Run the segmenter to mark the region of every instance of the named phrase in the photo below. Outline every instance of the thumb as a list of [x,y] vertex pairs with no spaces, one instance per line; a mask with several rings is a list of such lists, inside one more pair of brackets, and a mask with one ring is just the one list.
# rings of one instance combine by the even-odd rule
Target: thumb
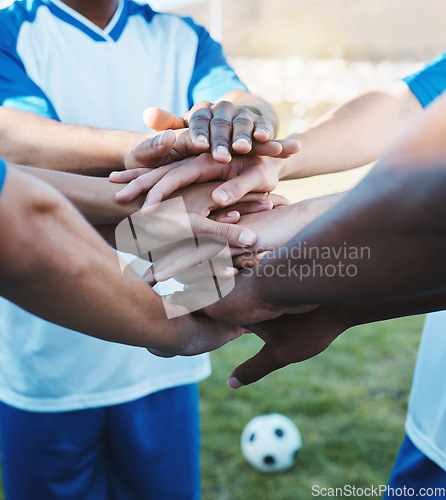
[[228,241],[229,245],[232,247],[251,247],[257,242],[257,234],[251,230],[242,227],[235,224],[232,224],[216,222],[204,217],[199,226],[194,229],[194,233],[215,235]]
[[145,110],[143,114],[143,120],[146,125],[151,128],[157,131],[161,131],[169,129],[173,129],[174,130],[184,128],[186,127],[185,121],[182,117],[178,117],[172,113],[155,107],[150,107]]
[[267,342],[262,349],[254,356],[236,368],[228,378],[228,386],[232,389],[238,389],[242,387],[258,381],[272,372],[286,366],[287,362],[283,361],[278,357],[275,354],[271,346]]
[[[154,167],[159,165],[161,160],[170,153],[176,142],[176,133],[172,130],[168,130],[164,132],[148,139],[136,146],[134,150],[126,157],[125,166],[127,170],[136,168],[147,167]],[[164,161],[163,164],[168,163]]]

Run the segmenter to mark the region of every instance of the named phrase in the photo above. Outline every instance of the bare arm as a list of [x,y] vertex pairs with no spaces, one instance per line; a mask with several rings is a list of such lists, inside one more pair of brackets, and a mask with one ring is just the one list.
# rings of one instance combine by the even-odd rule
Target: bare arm
[[232,339],[239,331],[187,316],[168,320],[160,298],[146,283],[125,279],[122,274],[117,256],[84,220],[70,203],[51,187],[10,167],[0,201],[0,228],[3,243],[0,247],[0,294],[36,315],[63,326],[103,339],[156,349],[176,354],[194,354],[212,349]]
[[142,206],[144,199],[142,196],[129,203],[123,204],[116,201],[114,196],[123,186],[111,182],[106,178],[94,177],[31,167],[19,166],[15,166],[16,169],[46,182],[54,187],[70,200],[89,222],[94,225],[117,224],[126,217],[138,211]]
[[419,101],[404,82],[398,81],[380,89],[365,93],[326,114],[301,132],[294,134],[289,138],[298,139],[302,145],[299,155],[282,162],[284,166],[282,170],[281,179],[299,178],[351,169],[376,161],[422,114],[423,109]]
[[[239,324],[249,324],[278,316],[300,304],[317,304],[328,305],[402,299],[442,293],[446,290],[446,271],[444,266],[446,219],[444,200],[446,196],[446,120],[446,95],[435,102],[412,130],[387,154],[360,184],[346,195],[330,210],[310,224],[283,247],[265,257],[260,264],[258,270],[250,276],[246,272],[236,279],[236,291],[209,309],[209,313],[215,317],[229,317]],[[350,252],[343,253],[345,247],[354,249],[360,254],[352,260]],[[346,276],[346,267],[353,263],[356,271],[350,276]],[[319,250],[319,253],[302,253],[302,247]],[[289,263],[296,264],[297,273],[287,271]],[[312,271],[314,264],[322,266],[316,270]],[[322,254],[323,248],[329,248],[328,253]],[[323,272],[330,265],[330,272]]]

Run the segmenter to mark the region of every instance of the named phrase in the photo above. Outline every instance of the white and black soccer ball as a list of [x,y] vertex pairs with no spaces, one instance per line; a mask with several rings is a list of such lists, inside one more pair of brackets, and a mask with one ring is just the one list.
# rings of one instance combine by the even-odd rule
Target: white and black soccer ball
[[279,414],[270,414],[256,417],[249,422],[242,433],[241,440],[241,447],[242,453],[246,460],[255,468],[263,472],[274,472],[283,471],[294,465],[297,452],[301,449],[302,443],[301,435],[297,427],[289,418]]

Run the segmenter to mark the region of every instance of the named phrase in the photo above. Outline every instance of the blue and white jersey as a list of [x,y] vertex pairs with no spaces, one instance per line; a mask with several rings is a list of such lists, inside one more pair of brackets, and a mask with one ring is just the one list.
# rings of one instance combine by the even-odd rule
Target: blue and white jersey
[[6,177],[7,171],[6,163],[0,158],[0,195],[1,195]]
[[[246,89],[226,62],[221,46],[213,40],[205,30],[187,19],[173,15],[156,13],[147,5],[142,5],[129,0],[122,0],[113,18],[105,29],[99,28],[59,0],[21,0],[0,11],[0,104],[69,123],[103,128],[147,131],[142,119],[143,111],[150,106],[157,106],[181,115],[186,113],[193,104],[201,100],[214,101],[229,91]],[[15,407],[31,411],[67,411],[123,403],[169,387],[198,381],[211,374],[208,355],[189,358],[162,359],[152,356],[146,350],[103,342],[40,320],[5,300],[0,301],[0,400]]]
[[141,114],[148,106],[157,106],[183,115],[197,102],[203,100],[215,101],[227,92],[246,88],[226,62],[221,46],[212,39],[205,29],[196,25],[189,19],[155,12],[147,5],[142,5],[129,0],[121,0],[118,9],[107,27],[102,30],[59,0],[20,0],[0,12],[0,104],[28,111],[71,124],[86,124],[97,127],[145,131]]
[[[408,413],[405,426],[408,435],[416,447],[426,456],[440,467],[446,471],[446,321],[446,311],[441,311],[427,316],[419,349],[408,406]],[[427,106],[446,91],[446,53],[443,53],[418,72],[405,78],[404,81],[423,106]]]

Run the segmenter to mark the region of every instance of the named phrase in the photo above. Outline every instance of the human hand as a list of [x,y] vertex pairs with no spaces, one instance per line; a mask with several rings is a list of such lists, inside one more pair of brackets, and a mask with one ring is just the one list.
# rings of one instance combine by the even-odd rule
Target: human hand
[[185,315],[170,319],[166,319],[159,322],[159,331],[164,333],[160,338],[160,343],[155,347],[151,346],[148,350],[153,354],[162,357],[172,357],[177,355],[184,356],[193,356],[212,351],[241,336],[246,330],[236,326],[227,325],[210,319],[198,314],[194,315],[186,314]]
[[[207,242],[214,237],[218,242],[213,242],[217,247],[217,252],[207,258],[212,258],[222,250],[222,241],[226,245],[249,247],[255,243],[257,236],[252,230],[245,231],[243,226],[235,224],[243,214],[255,211],[270,210],[282,197],[265,193],[251,193],[243,197],[238,204],[228,209],[223,213],[217,213],[212,219],[208,218],[213,209],[217,207],[211,196],[212,192],[219,183],[211,183],[192,185],[178,191],[171,197],[159,206],[153,214],[147,215],[136,213],[131,218],[134,232],[138,241],[138,248],[148,250],[153,254],[148,259],[154,262],[152,273],[157,271],[157,264],[160,259],[167,264],[168,272],[173,276],[178,272],[186,269],[182,259],[178,258],[171,259],[163,255],[171,255],[176,247],[190,242],[193,248],[197,248],[195,237],[205,234]],[[131,253],[135,253],[135,244],[134,239],[126,229],[118,227],[118,242],[119,250]]]
[[[306,200],[292,205],[284,198],[276,195],[268,197],[274,204],[273,209],[264,211],[255,210],[256,206],[251,204],[249,210],[240,210],[241,216],[237,224],[254,232],[257,236],[256,242],[248,248],[239,247],[231,247],[231,254],[233,258],[234,267],[239,269],[253,267],[258,264],[265,253],[285,245],[294,236],[308,224],[327,210],[345,194],[340,193]],[[170,278],[183,271],[205,261],[216,254],[218,247],[215,243],[210,242],[199,246],[188,244],[178,246],[158,261],[156,268],[160,281]],[[224,222],[233,207],[212,212],[209,217]],[[187,274],[181,281],[186,284],[191,284],[186,282]]]
[[118,183],[126,183],[125,187],[117,193],[115,198],[119,202],[128,203],[140,195],[148,192],[142,211],[148,213],[161,201],[179,189],[194,183],[203,183],[217,180],[226,181],[217,187],[212,194],[212,198],[218,206],[225,207],[235,204],[246,194],[252,192],[270,192],[277,186],[283,166],[283,160],[265,157],[247,156],[237,156],[228,164],[219,163],[212,159],[211,155],[206,153],[199,156],[155,169],[138,169],[120,172],[115,172],[110,175],[110,181]]
[[278,155],[277,141],[271,141],[274,137],[274,129],[272,124],[262,116],[258,110],[236,105],[228,101],[222,101],[216,104],[203,101],[194,106],[184,117],[178,117],[171,113],[157,108],[148,108],[144,113],[144,122],[154,130],[179,129],[189,127],[190,133],[190,139],[194,147],[198,148],[201,152],[210,151],[216,161],[227,163],[231,161],[231,153],[244,154],[252,153],[257,155],[274,156]]
[[294,314],[284,315],[276,319],[251,325],[247,328],[259,336],[265,343],[261,350],[254,356],[236,368],[228,378],[228,384],[233,390],[254,383],[272,372],[288,365],[309,359],[319,354],[329,347],[338,336],[351,326],[345,320],[343,315],[339,313],[342,309],[322,307],[313,311],[298,315]]
[[249,248],[248,254],[239,248],[232,248],[231,253],[234,258],[234,264],[236,268],[248,267],[252,267],[258,263],[261,258],[256,258],[256,256],[283,246],[306,226],[329,209],[343,197],[346,193],[337,193],[329,195],[304,200],[289,206],[275,206],[274,209],[265,213],[251,213],[241,216],[239,222],[244,228],[248,228],[255,232],[258,236],[255,245]]

